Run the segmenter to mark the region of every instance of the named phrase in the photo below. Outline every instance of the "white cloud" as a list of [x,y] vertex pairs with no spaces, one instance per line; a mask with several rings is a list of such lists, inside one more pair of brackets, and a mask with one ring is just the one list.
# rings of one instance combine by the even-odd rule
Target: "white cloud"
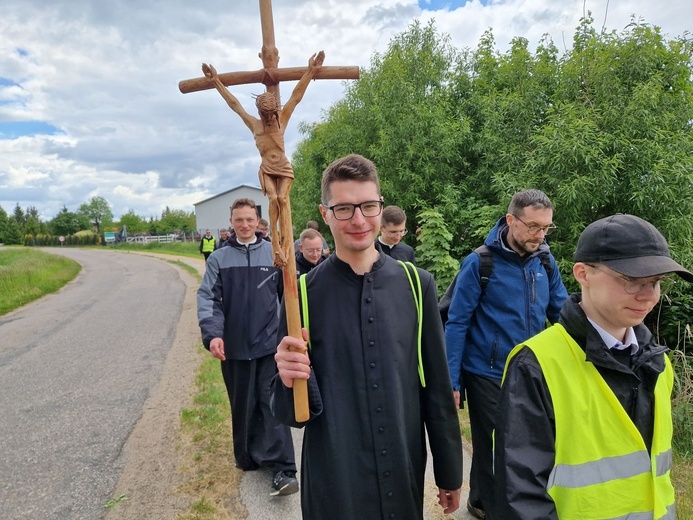
[[[0,205],[10,212],[17,202],[23,207],[35,206],[46,220],[51,218],[65,205],[72,211],[95,194],[108,199],[117,218],[130,209],[143,216],[159,215],[165,206],[192,211],[192,204],[242,183],[257,184],[259,158],[248,130],[215,91],[180,94],[178,81],[201,76],[200,63],[212,62],[220,72],[260,69],[261,36],[258,3],[220,0],[171,0],[102,2],[94,0],[4,0],[0,30],[0,125],[10,121],[42,121],[59,129],[63,134],[0,140]],[[492,26],[498,47],[503,52],[513,36],[523,36],[534,46],[545,32],[550,34],[559,49],[569,46],[584,8],[592,11],[597,27],[606,19],[606,29],[623,30],[633,13],[673,37],[682,34],[693,17],[693,3],[599,0],[500,0],[485,5],[474,0],[453,11],[421,11],[415,0],[273,0],[275,34],[282,66],[302,66],[315,51],[325,49],[327,65],[368,66],[373,53],[384,51],[393,35],[406,29],[413,20],[435,18],[438,29],[451,35],[454,46],[475,48],[483,31]],[[292,153],[300,137],[296,129],[300,121],[315,121],[344,93],[341,81],[319,81],[312,83],[286,131],[287,151]],[[233,92],[249,110],[253,107],[251,95],[264,89],[259,85],[233,87]],[[287,99],[294,84],[282,85],[282,97]]]

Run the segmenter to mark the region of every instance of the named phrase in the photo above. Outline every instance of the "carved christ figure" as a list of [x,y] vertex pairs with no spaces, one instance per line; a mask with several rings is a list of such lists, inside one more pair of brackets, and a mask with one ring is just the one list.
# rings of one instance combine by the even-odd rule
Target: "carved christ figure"
[[290,255],[294,255],[293,242],[285,237],[279,222],[290,222],[289,194],[294,175],[293,169],[285,153],[284,132],[294,110],[303,97],[310,81],[322,66],[325,57],[324,52],[320,51],[309,58],[308,67],[294,89],[288,102],[282,107],[278,106],[278,101],[271,92],[265,92],[256,98],[259,119],[247,113],[238,100],[226,87],[218,77],[217,72],[212,65],[202,64],[202,72],[211,81],[232,110],[237,113],[252,132],[262,160],[259,171],[259,178],[263,192],[268,196],[270,203],[269,211],[270,231],[275,259],[275,266],[284,267]]

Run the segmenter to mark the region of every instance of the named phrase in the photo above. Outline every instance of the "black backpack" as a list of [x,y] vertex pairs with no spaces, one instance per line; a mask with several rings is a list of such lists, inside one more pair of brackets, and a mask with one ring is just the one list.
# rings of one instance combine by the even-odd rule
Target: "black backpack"
[[[479,256],[479,272],[481,289],[483,294],[493,271],[493,256],[489,246],[483,245],[475,249],[475,253]],[[444,325],[447,322],[449,309],[454,289],[459,275],[459,270],[446,290],[439,302],[439,311]],[[550,254],[547,250],[539,253],[540,261],[550,279],[553,273],[553,266],[550,259]]]

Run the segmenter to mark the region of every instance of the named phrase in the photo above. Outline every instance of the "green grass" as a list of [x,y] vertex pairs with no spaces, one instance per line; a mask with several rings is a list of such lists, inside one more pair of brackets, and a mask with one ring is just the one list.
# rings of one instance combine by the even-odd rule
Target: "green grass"
[[185,476],[185,481],[177,490],[191,497],[188,509],[178,516],[178,520],[220,520],[230,518],[246,517],[242,511],[227,509],[240,503],[237,499],[238,485],[241,472],[233,465],[233,449],[229,402],[219,365],[219,361],[213,358],[199,343],[198,348],[204,358],[197,372],[192,406],[181,411],[181,423],[182,446],[184,462],[182,472]]
[[152,242],[147,244],[129,243],[121,243],[108,246],[109,248],[126,251],[134,251],[151,252],[200,258],[199,246],[199,242],[180,242],[164,243]]
[[61,256],[48,254],[37,250],[28,248],[2,247],[0,251],[0,316],[33,301],[47,294],[55,292],[77,276],[82,267],[76,262]]

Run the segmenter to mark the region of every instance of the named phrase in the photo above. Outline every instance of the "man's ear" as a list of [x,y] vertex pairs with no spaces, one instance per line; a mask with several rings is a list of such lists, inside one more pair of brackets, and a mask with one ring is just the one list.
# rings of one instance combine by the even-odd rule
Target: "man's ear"
[[327,223],[328,225],[327,218],[327,208],[321,204],[320,203],[319,208],[321,215],[322,218],[326,225]]
[[585,285],[589,285],[587,278],[587,270],[588,266],[582,262],[576,262],[573,267],[573,274],[575,279],[581,286]]

